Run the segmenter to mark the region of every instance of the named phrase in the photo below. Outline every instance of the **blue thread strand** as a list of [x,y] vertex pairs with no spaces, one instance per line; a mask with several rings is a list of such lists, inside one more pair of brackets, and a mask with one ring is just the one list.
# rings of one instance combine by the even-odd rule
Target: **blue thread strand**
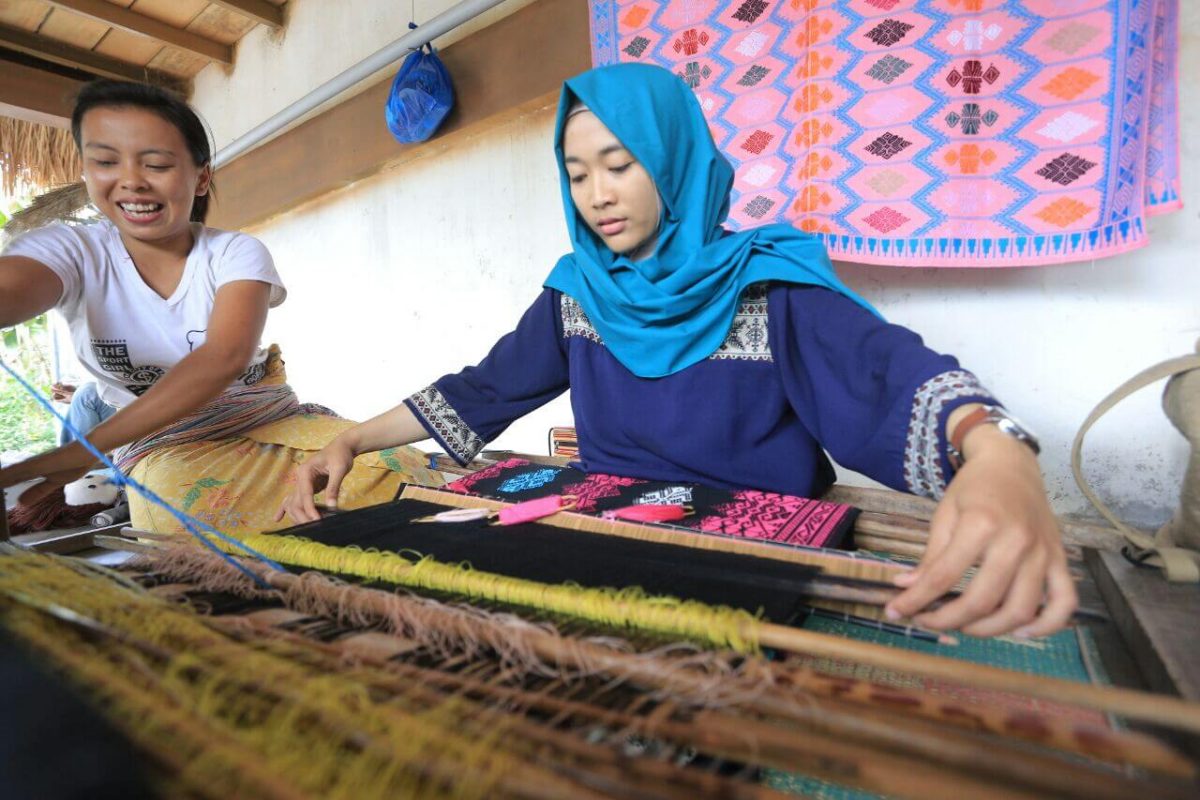
[[44,398],[36,389],[4,362],[1,358],[0,365],[44,408],[64,426],[75,438],[82,445],[103,464],[113,471],[115,485],[132,487],[146,499],[160,506],[177,519],[190,534],[223,559],[264,588],[271,589],[270,585],[209,540],[202,530],[243,551],[279,572],[285,570],[281,565],[246,544],[179,510],[164,500],[151,490],[124,474],[107,456],[97,449],[83,433],[79,431]]

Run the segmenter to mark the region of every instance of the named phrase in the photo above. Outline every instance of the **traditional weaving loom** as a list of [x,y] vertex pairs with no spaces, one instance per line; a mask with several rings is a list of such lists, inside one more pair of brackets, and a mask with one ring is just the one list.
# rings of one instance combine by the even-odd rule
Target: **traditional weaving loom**
[[802,623],[809,603],[867,616],[883,599],[868,592],[898,567],[883,559],[812,548],[796,548],[564,511],[500,528],[481,515],[514,507],[485,497],[408,485],[394,504],[334,515],[280,535],[252,537],[247,543],[289,570],[239,559],[255,580],[183,536],[129,533],[130,538],[98,537],[105,546],[139,553],[118,571],[5,545],[0,560],[0,620],[5,628],[84,693],[137,745],[171,794],[223,797],[782,797],[795,793],[824,797],[1189,797],[1197,791],[1195,763],[1161,737],[1130,730],[1125,722],[1193,736],[1200,732],[1200,707],[1172,698],[956,661],[957,647],[918,642],[932,654],[829,635]]

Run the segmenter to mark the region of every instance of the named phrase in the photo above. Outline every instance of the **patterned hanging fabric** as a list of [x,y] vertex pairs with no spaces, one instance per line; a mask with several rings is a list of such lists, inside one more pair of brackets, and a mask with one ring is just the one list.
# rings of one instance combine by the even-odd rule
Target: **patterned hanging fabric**
[[1177,111],[1178,0],[590,0],[593,62],[649,62],[670,68],[694,89],[719,146],[737,169],[729,225],[739,229],[780,221],[821,235],[834,259],[903,266],[993,267],[1043,265],[1114,255],[1147,244],[1146,216],[1180,208]]

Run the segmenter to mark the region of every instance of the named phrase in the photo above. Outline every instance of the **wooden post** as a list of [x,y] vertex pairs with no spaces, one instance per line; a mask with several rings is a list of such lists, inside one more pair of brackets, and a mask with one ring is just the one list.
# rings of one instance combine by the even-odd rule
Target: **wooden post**
[[0,509],[3,513],[0,516],[0,542],[6,542],[10,540],[10,533],[7,518],[7,510],[4,490],[0,488]]

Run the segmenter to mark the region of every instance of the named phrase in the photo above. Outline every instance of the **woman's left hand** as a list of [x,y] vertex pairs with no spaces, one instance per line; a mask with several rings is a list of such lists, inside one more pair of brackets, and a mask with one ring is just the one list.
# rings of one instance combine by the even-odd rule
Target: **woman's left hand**
[[[1046,636],[1066,626],[1078,602],[1055,518],[1049,505],[1036,458],[1028,447],[987,424],[968,434],[976,439],[966,461],[954,477],[933,516],[926,552],[917,569],[896,577],[895,584],[906,590],[886,606],[889,617],[912,617],[917,624],[937,630],[958,629],[971,636],[993,636],[1012,633],[1020,638]],[[935,610],[918,613],[947,591],[953,590],[966,571],[977,564],[977,572],[960,596]]]
[[45,497],[54,491],[83,476],[96,462],[95,457],[78,443],[71,443],[10,466],[0,469],[0,489],[38,478],[44,478],[44,481],[27,489],[17,501],[24,505],[29,505]]

